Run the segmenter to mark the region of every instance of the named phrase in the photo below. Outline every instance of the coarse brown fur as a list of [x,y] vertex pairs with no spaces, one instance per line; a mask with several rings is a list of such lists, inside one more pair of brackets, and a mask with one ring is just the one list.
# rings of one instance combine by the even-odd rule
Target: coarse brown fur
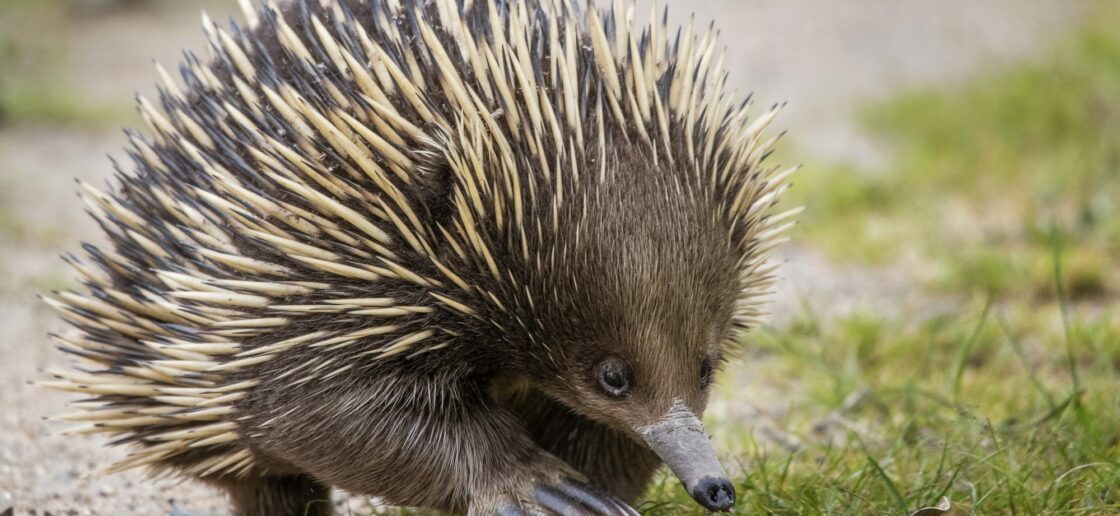
[[[143,466],[202,479],[228,490],[238,515],[330,514],[329,486],[378,497],[392,504],[487,514],[509,505],[534,507],[536,489],[584,479],[629,502],[640,497],[660,461],[637,433],[680,406],[699,416],[707,404],[711,372],[725,359],[727,343],[754,324],[774,270],[767,260],[791,214],[771,214],[786,176],[761,165],[773,141],[759,138],[772,113],[755,122],[723,90],[724,73],[713,56],[714,35],[669,37],[662,17],[642,33],[616,12],[599,14],[563,0],[434,1],[348,0],[287,3],[248,12],[250,29],[227,32],[205,21],[215,57],[209,66],[188,55],[180,87],[165,77],[161,111],[141,100],[154,140],[131,134],[134,168],[109,195],[87,187],[88,204],[112,243],[106,250],[87,245],[85,258],[68,257],[83,276],[84,289],[48,299],[77,330],[59,337],[61,348],[103,366],[90,372],[57,372],[56,387],[94,396],[73,419],[93,422],[91,430],[113,432],[136,450],[119,467]],[[598,371],[616,362],[625,366],[626,394],[606,396]]]

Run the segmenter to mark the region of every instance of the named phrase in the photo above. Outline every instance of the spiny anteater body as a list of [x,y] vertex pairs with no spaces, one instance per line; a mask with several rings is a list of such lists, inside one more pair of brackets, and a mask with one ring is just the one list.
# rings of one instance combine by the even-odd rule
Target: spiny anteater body
[[94,363],[94,368],[57,372],[51,386],[87,395],[71,418],[132,448],[116,469],[139,467],[202,479],[229,489],[238,514],[329,513],[328,485],[380,498],[395,504],[482,513],[580,509],[602,514],[625,513],[663,459],[707,508],[726,511],[735,497],[697,418],[706,405],[709,380],[731,341],[755,323],[774,269],[767,259],[793,213],[772,214],[786,175],[762,164],[773,141],[761,136],[775,109],[756,120],[725,86],[726,76],[714,33],[674,33],[656,8],[650,26],[632,24],[633,9],[620,2],[604,13],[573,0],[320,0],[247,8],[248,28],[221,29],[203,17],[212,57],[205,62],[188,54],[178,84],[161,68],[160,107],[138,100],[151,137],[129,132],[131,166],[108,191],[83,185],[83,198],[110,242],[67,258],[80,273],[84,287],[47,299],[75,329],[58,337],[60,348]]

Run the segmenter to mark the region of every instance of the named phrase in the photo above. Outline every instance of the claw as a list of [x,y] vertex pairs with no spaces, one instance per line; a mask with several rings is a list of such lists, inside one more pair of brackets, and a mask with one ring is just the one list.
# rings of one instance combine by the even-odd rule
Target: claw
[[563,481],[559,486],[560,491],[577,501],[601,516],[626,516],[630,513],[625,510],[629,507],[612,496],[605,494],[590,486],[569,479]]
[[610,497],[620,508],[626,516],[641,516],[639,512],[628,504],[622,500],[612,495]]
[[536,489],[536,496],[537,500],[542,506],[563,516],[591,516],[591,512],[561,491],[551,486],[538,486]]
[[546,508],[563,516],[590,516],[591,514],[586,508],[579,505],[578,501],[572,499],[565,495],[558,489],[551,486],[539,486],[536,490],[536,501]]
[[500,516],[526,516],[526,514],[518,504],[514,502],[506,501],[497,508],[497,514]]

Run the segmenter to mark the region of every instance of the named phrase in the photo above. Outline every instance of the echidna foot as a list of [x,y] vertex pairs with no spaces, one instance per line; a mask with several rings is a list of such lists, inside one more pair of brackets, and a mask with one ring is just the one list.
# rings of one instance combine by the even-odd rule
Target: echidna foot
[[502,516],[531,516],[557,514],[567,516],[571,515],[588,516],[637,516],[638,512],[621,500],[583,483],[568,479],[564,479],[554,485],[548,484],[539,484],[534,488],[535,503],[517,502],[508,499],[499,504],[496,512]]

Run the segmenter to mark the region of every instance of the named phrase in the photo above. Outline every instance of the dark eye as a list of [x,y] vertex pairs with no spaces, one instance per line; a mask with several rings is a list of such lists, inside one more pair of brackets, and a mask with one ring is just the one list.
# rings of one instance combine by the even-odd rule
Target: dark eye
[[712,380],[712,365],[710,361],[703,361],[701,367],[700,372],[700,376],[699,380],[701,388],[707,388],[710,384]]
[[612,397],[618,398],[623,396],[630,390],[631,374],[630,369],[622,360],[615,358],[611,358],[602,362],[598,367],[598,382],[601,389]]

